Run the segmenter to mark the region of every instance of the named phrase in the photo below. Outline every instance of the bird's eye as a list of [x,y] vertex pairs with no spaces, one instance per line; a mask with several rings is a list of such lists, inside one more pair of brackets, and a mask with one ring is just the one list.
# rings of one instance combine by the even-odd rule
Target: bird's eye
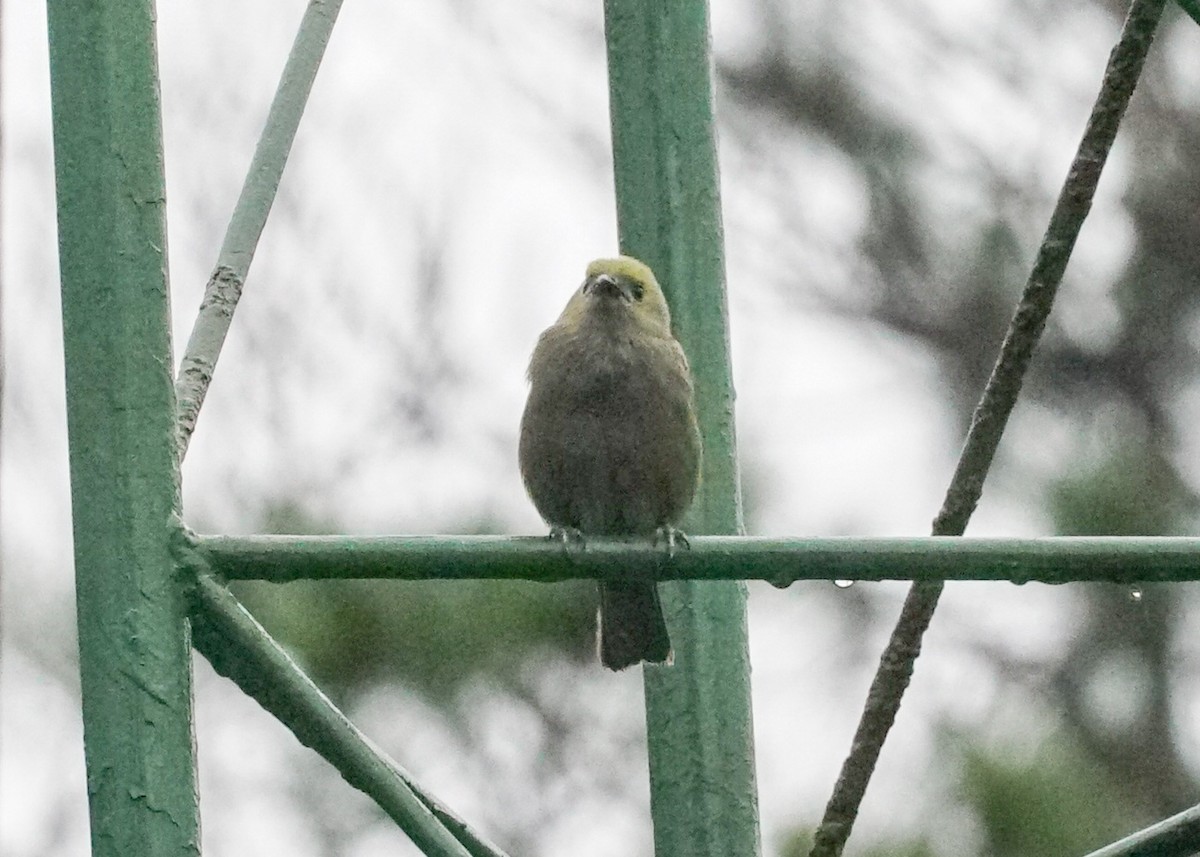
[[644,287],[639,283],[634,282],[631,286],[630,290],[635,300],[640,301],[643,299],[644,293]]

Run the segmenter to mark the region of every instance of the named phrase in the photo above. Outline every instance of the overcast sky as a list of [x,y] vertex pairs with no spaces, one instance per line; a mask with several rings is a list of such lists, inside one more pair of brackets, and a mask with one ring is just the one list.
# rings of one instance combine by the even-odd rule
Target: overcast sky
[[[525,393],[524,366],[538,332],[554,320],[589,259],[616,251],[600,4],[348,1],[340,17],[185,466],[185,517],[206,532],[253,532],[264,502],[292,497],[351,532],[453,532],[485,521],[516,534],[544,531],[517,477],[514,438]],[[866,326],[796,309],[807,292],[834,291],[857,275],[845,259],[864,217],[863,191],[839,154],[771,127],[749,128],[718,99],[739,436],[754,534],[927,534],[958,449],[931,359],[915,346]],[[85,855],[86,815],[74,651],[69,509],[44,10],[39,2],[6,2],[3,14],[2,322],[6,371],[2,456],[3,658],[0,662],[0,853]],[[1066,7],[1043,32],[1015,34],[1006,26],[1005,0],[925,0],[920,15],[898,13],[893,3],[855,4],[853,33],[837,3],[796,4],[811,20],[814,51],[829,40],[860,69],[865,94],[908,118],[938,153],[928,186],[943,213],[928,228],[968,235],[977,197],[965,180],[973,156],[987,159],[1052,196],[1073,151],[1117,25],[1086,5]],[[173,315],[178,360],[304,3],[212,1],[159,3]],[[765,843],[770,851],[800,808],[822,806],[845,748],[881,638],[849,641],[832,585],[814,584],[786,592],[753,587],[751,639]],[[864,811],[864,841],[905,823],[884,810],[915,778],[930,776],[934,721],[995,716],[993,689],[958,642],[970,634],[1031,650],[1054,645],[1069,628],[1070,596],[1042,587],[952,586]],[[196,678],[206,854],[326,853],[300,822],[312,809],[290,785],[297,771],[323,771],[323,766],[201,663]],[[468,818],[497,818],[517,810],[492,804],[481,763],[453,757],[459,740],[399,689],[384,688],[359,718],[370,734]],[[649,853],[645,803],[614,800],[586,781],[533,847],[543,854]],[[1119,147],[1077,254],[1060,310],[1079,324],[1103,324],[1103,302],[1086,284],[1113,275],[1129,250],[1128,228],[1120,207],[1124,154]],[[768,176],[737,141],[749,133],[794,157],[798,222],[779,223],[761,201]],[[1047,532],[1047,522],[1004,482],[990,487],[970,532],[1015,535]],[[712,19],[717,52],[734,60],[761,43],[751,4],[717,0]],[[637,676],[578,676],[547,667],[547,682],[568,681],[591,699],[641,697]],[[400,835],[367,823],[346,840],[353,855],[396,854]],[[1034,411],[1020,411],[1011,440],[1038,435],[1045,457],[1070,442]],[[504,734],[522,719],[480,692],[480,730]],[[623,741],[643,728],[633,702],[595,715]],[[1165,33],[1162,51],[1195,57],[1198,29]],[[333,790],[324,809],[361,822],[368,809]],[[943,835],[950,850],[973,835],[951,806]],[[489,765],[509,754],[515,778],[526,763],[513,748],[497,747]],[[1025,477],[1051,466],[1025,450]],[[636,763],[622,782],[645,791]],[[1031,253],[1045,217],[1023,236]],[[903,587],[879,587],[885,607]]]

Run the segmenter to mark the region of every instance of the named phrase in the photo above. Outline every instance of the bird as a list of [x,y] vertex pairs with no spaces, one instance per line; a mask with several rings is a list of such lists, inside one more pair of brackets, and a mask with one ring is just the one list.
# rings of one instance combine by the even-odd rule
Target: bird
[[[566,540],[599,537],[648,537],[665,541],[670,552],[682,535],[677,528],[697,492],[701,473],[702,449],[692,375],[684,350],[672,332],[669,306],[650,266],[631,256],[594,259],[556,322],[539,336],[528,368],[529,394],[520,425],[518,458],[524,486],[539,514],[551,527],[551,536]],[[631,579],[601,582],[598,617],[598,647],[601,664],[617,671],[641,662],[670,663],[674,657],[655,581]]]

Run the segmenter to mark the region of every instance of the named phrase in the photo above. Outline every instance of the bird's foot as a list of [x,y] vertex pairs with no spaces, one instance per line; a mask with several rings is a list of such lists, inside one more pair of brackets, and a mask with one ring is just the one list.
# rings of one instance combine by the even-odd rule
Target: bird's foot
[[571,551],[572,546],[577,546],[581,550],[586,550],[586,544],[585,539],[582,533],[578,528],[565,526],[553,526],[548,536],[548,540],[560,542],[565,552]]
[[681,544],[685,549],[690,549],[690,543],[685,533],[671,525],[663,525],[656,529],[653,541],[653,545],[665,544],[669,560],[674,557],[677,545]]

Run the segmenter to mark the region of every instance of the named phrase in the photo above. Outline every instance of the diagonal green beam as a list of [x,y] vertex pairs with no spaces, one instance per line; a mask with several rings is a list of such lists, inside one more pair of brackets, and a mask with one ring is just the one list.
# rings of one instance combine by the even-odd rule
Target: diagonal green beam
[[[738,534],[743,528],[735,437],[714,118],[708,10],[705,0],[654,3],[643,0],[608,0],[604,3],[617,212],[621,251],[647,261],[663,285],[672,309],[673,327],[692,363],[704,450],[702,488],[683,527],[690,533]],[[661,587],[675,653],[675,666],[644,668],[651,792],[655,853],[661,857],[756,857],[760,852],[744,584],[735,580],[677,582]]]
[[1198,24],[1200,24],[1200,0],[1178,0],[1179,5],[1189,17]]
[[1182,812],[1088,855],[1086,857],[1192,857],[1200,852],[1200,805]]
[[219,673],[233,680],[241,689],[289,728],[299,740],[327,759],[350,784],[372,797],[426,855],[434,857],[504,857],[503,853],[433,797],[422,791],[407,773],[375,747],[314,684],[226,588],[202,570],[198,573],[193,598],[194,644]]
[[179,457],[184,457],[251,264],[274,199],[311,90],[343,0],[310,0],[284,69],[234,211],[182,359],[176,386]]
[[198,812],[193,750],[191,663],[185,597],[175,575],[171,546],[180,499],[175,456],[162,139],[152,0],[49,0],[48,17],[81,680],[93,856],[102,857],[183,857],[198,854]]
[[[984,482],[1021,388],[1025,374],[1044,329],[1080,230],[1089,212],[1104,165],[1141,72],[1166,0],[1132,0],[1119,40],[1109,55],[1101,86],[995,364],[972,417],[967,436],[942,507],[932,524],[934,536],[961,536],[981,496]],[[942,581],[931,580],[913,584],[873,678],[851,745],[814,838],[810,857],[837,857],[842,853],[885,741],[897,715],[943,589]]]
[[782,587],[799,580],[984,580],[1052,583],[1100,581],[1128,584],[1200,580],[1200,539],[1188,537],[1057,537],[1028,539],[943,537],[786,539],[726,536],[690,536],[690,549],[678,551],[673,558],[646,543],[591,539],[584,550],[569,550],[543,537],[474,536],[192,536],[191,547],[214,572],[226,579],[252,579],[279,583],[302,579],[525,579],[545,582],[638,575],[664,580],[708,581],[758,579]]

